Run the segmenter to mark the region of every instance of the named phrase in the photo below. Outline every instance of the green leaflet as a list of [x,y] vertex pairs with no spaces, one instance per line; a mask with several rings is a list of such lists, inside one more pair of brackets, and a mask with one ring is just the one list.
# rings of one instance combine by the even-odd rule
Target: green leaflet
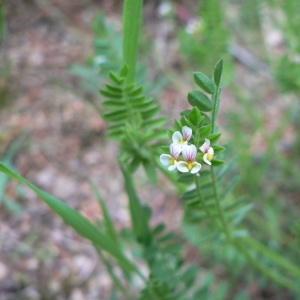
[[219,87],[221,79],[223,68],[223,59],[222,59],[218,61],[215,67],[214,72],[214,81],[217,87]]
[[192,106],[196,106],[200,111],[208,112],[212,110],[212,104],[209,98],[204,94],[199,91],[195,90],[188,92],[188,101]]
[[215,144],[219,139],[221,135],[221,133],[215,133],[211,134],[206,138],[210,140],[211,144]]
[[196,84],[206,92],[210,94],[213,94],[215,91],[214,85],[210,78],[206,76],[206,75],[201,72],[195,72],[194,75],[194,80]]

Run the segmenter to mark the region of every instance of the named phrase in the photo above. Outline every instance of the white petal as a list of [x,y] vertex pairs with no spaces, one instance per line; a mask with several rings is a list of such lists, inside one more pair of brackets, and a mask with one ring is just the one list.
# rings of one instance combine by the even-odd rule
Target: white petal
[[182,149],[187,145],[187,141],[183,141],[185,142],[181,142],[180,144],[177,145]]
[[203,157],[204,162],[209,165],[211,165],[211,163],[207,158],[207,154],[208,156],[207,152]]
[[177,164],[172,164],[174,165],[170,165],[168,168],[169,171],[173,171],[175,168],[176,170]]
[[179,171],[184,173],[189,172],[188,165],[187,163],[183,161],[179,161],[176,165],[176,166]]
[[177,131],[173,133],[172,138],[173,143],[178,144],[182,139],[182,134],[178,131]]
[[190,172],[193,174],[198,173],[199,172],[201,168],[201,164],[196,162],[194,162],[193,165],[193,167]]
[[187,126],[184,126],[182,129],[183,137],[185,141],[189,141],[192,135],[192,129]]
[[163,165],[168,166],[170,165],[170,162],[172,158],[172,156],[167,154],[163,154],[160,156],[160,160]]

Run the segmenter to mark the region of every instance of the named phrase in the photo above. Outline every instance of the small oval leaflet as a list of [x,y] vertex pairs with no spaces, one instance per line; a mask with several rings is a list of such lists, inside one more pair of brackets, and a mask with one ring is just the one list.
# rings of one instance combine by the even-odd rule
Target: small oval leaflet
[[204,111],[207,112],[212,110],[212,104],[209,98],[204,94],[196,90],[194,90],[188,93],[188,101],[192,106],[196,106],[200,111]]
[[194,75],[194,80],[196,84],[206,92],[210,94],[212,94],[216,91],[215,90],[214,84],[211,79],[204,74],[200,72],[195,72]]

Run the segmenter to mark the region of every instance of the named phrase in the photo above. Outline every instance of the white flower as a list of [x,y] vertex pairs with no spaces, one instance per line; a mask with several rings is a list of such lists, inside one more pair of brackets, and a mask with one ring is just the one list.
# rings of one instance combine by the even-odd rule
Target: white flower
[[193,174],[198,173],[201,168],[201,164],[195,161],[197,150],[195,146],[193,145],[186,145],[182,150],[182,154],[183,156],[185,161],[181,161],[177,162],[176,166],[179,171],[184,173],[189,172],[190,172]]
[[213,159],[214,155],[214,150],[211,146],[210,148],[210,140],[206,139],[205,140],[204,144],[198,149],[204,153],[203,158],[204,162],[209,165],[211,165],[211,160]]
[[170,153],[171,155],[166,154],[162,154],[160,157],[160,160],[163,165],[168,166],[168,170],[171,171],[175,169],[176,169],[177,162],[181,151],[181,147],[177,146],[179,145],[171,144],[170,147]]
[[172,137],[173,144],[180,146],[181,146],[182,149],[187,143],[190,139],[192,135],[192,129],[187,126],[184,126],[182,129],[182,134],[178,131],[174,132],[173,136]]

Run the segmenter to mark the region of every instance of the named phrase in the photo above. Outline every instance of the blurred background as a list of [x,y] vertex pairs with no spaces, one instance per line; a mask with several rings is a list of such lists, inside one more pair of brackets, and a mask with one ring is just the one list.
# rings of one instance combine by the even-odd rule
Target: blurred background
[[[145,84],[146,94],[155,97],[162,106],[162,113],[169,117],[169,127],[182,110],[188,108],[187,93],[195,88],[192,75],[193,71],[201,71],[210,76],[216,62],[223,57],[225,65],[220,113],[218,121],[228,160],[234,163],[230,176],[237,179],[231,197],[238,199],[244,195],[249,198],[250,205],[246,225],[251,232],[271,249],[294,261],[299,260],[299,239],[297,235],[300,207],[300,131],[300,94],[300,4],[298,0],[181,0],[173,1],[145,0],[138,72],[141,84]],[[90,177],[97,183],[118,227],[128,226],[127,200],[116,158],[117,144],[106,139],[106,125],[100,116],[103,111],[98,90],[105,82],[109,70],[118,70],[122,62],[121,49],[121,25],[122,1],[70,0],[1,0],[0,10],[0,158],[34,183],[80,211],[93,221],[101,217],[101,211],[88,183]],[[92,246],[72,231],[31,191],[0,173],[0,300],[59,299],[82,300],[107,299],[112,283]],[[291,292],[273,284],[250,267],[236,253],[226,252],[215,245],[198,248],[195,236],[184,233],[193,245],[187,243],[186,257],[202,266],[207,290],[206,299],[297,299]],[[168,181],[161,176],[157,189],[152,187],[141,170],[139,181],[141,198],[153,208],[153,224],[164,221],[167,227],[180,233],[181,201]]]

